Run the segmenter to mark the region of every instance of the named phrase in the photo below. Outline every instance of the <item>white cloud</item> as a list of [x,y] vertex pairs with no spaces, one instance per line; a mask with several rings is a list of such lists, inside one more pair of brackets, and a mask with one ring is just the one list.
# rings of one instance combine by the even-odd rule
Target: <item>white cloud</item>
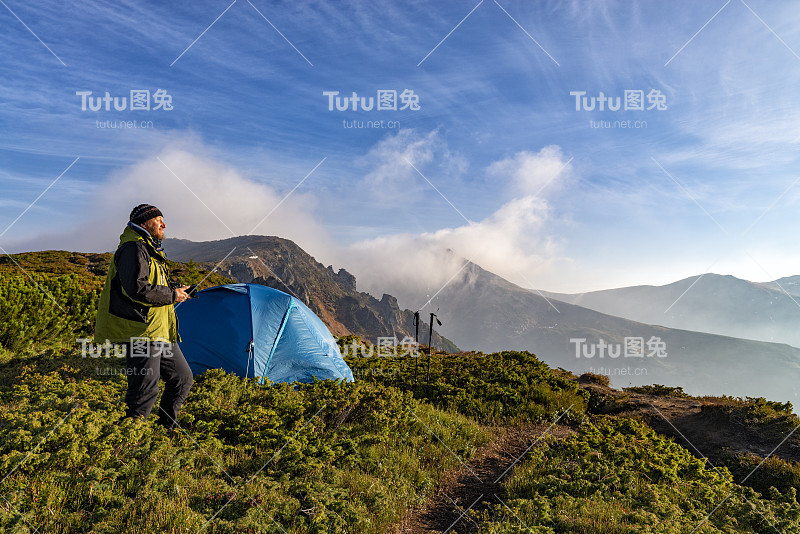
[[[76,210],[72,223],[60,232],[53,232],[3,246],[10,250],[66,249],[96,252],[114,250],[132,207],[140,203],[153,203],[164,213],[167,236],[200,241],[216,240],[249,233],[278,236],[292,240],[323,263],[332,260],[355,273],[360,287],[377,295],[386,292],[396,295],[405,306],[420,306],[458,271],[466,258],[499,275],[524,286],[539,285],[536,275],[553,274],[564,261],[561,242],[548,236],[546,227],[552,216],[552,208],[544,196],[533,193],[552,193],[570,177],[572,171],[559,147],[549,146],[535,152],[523,151],[490,165],[486,170],[491,177],[509,185],[498,189],[515,194],[488,216],[477,222],[415,234],[392,234],[359,242],[347,248],[337,248],[316,216],[318,200],[313,193],[296,192],[289,196],[271,216],[258,225],[287,194],[268,185],[269,176],[248,177],[224,162],[199,141],[192,139],[172,144],[160,152],[117,171],[91,193],[84,210]],[[396,168],[409,169],[407,159],[421,166],[449,166],[459,158],[451,154],[437,131],[422,135],[408,130],[379,142],[362,161],[371,165],[364,176],[400,187]],[[429,187],[425,182],[413,177],[417,187]],[[308,181],[321,180],[323,176],[311,176]],[[324,166],[315,172],[325,174]]]
[[427,189],[414,168],[422,170],[425,166],[435,162],[437,166],[437,177],[444,175],[450,177],[457,176],[465,171],[466,165],[464,158],[449,151],[438,130],[431,131],[426,134],[422,134],[413,129],[401,129],[397,134],[388,136],[377,143],[362,157],[356,160],[356,166],[368,169],[362,181],[361,185],[370,196],[379,201],[386,201],[402,199],[407,202]]
[[522,151],[512,157],[492,163],[488,169],[489,175],[500,179],[510,179],[515,192],[524,195],[538,195],[542,193],[548,194],[545,188],[553,189],[560,185],[570,172],[570,166],[558,146],[551,145],[543,148],[537,153]]
[[396,295],[403,306],[420,306],[456,273],[463,264],[465,258],[498,275],[525,286],[535,284],[530,279],[534,273],[553,269],[560,260],[559,253],[561,247],[557,241],[547,236],[545,226],[551,215],[551,208],[545,199],[534,194],[551,181],[555,184],[562,183],[571,170],[559,147],[549,146],[536,153],[521,152],[510,158],[493,163],[488,170],[491,175],[514,184],[514,190],[526,193],[507,202],[482,221],[419,235],[397,234],[364,241],[351,246],[342,264],[352,265],[362,290],[373,292],[386,291]]
[[75,213],[75,224],[64,232],[42,235],[10,245],[16,250],[38,250],[50,248],[90,251],[114,250],[133,206],[143,203],[155,204],[164,214],[167,236],[200,241],[214,240],[249,234],[275,235],[292,240],[313,253],[325,253],[325,229],[313,216],[316,200],[312,194],[296,191],[284,200],[289,191],[278,191],[265,183],[242,175],[233,168],[208,155],[209,149],[195,142],[175,144],[154,155],[114,173],[94,190],[84,211]]

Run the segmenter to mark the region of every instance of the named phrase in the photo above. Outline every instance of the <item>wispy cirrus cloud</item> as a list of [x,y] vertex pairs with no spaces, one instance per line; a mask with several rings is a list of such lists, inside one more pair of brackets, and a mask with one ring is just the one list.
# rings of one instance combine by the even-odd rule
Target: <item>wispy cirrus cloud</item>
[[[398,235],[479,255],[482,250],[469,244],[493,240],[509,264],[547,265],[535,258],[569,258],[574,270],[563,268],[547,280],[555,290],[584,289],[581,279],[602,286],[604,280],[670,281],[677,258],[702,270],[719,244],[718,228],[651,161],[657,159],[727,228],[746,227],[796,179],[800,64],[790,49],[800,50],[800,15],[792,5],[759,0],[732,2],[687,43],[723,4],[501,1],[505,11],[486,1],[419,67],[418,62],[467,13],[465,6],[451,3],[300,2],[275,5],[251,1],[315,66],[308,65],[248,2],[239,1],[170,69],[169,64],[228,4],[84,3],[66,8],[58,3],[8,4],[69,65],[65,69],[14,17],[0,10],[7,29],[0,37],[1,120],[10,127],[0,130],[1,189],[8,207],[23,206],[39,192],[14,188],[20,179],[45,183],[61,162],[82,156],[74,176],[64,177],[62,197],[42,198],[44,211],[30,210],[15,228],[24,237],[47,233],[52,224],[77,227],[82,223],[69,206],[97,200],[94,190],[188,137],[221,168],[233,169],[258,192],[264,175],[273,191],[286,191],[301,164],[326,157],[324,181],[314,183],[314,206],[298,212],[323,224],[337,247],[384,238],[404,251]],[[142,114],[80,111],[77,89],[117,95],[139,89],[166,89],[174,98],[174,111]],[[323,90],[372,95],[377,89],[412,90],[420,97],[421,110],[380,112],[329,111]],[[669,109],[618,113],[575,111],[572,90],[619,95],[626,89],[657,90],[664,94]],[[785,256],[787,229],[794,226],[800,194],[790,190],[749,235],[766,260]],[[571,158],[569,178],[547,185],[538,201],[524,199],[543,183],[543,177],[524,168]],[[155,127],[148,130],[103,130],[96,120],[150,119]],[[648,123],[644,129],[593,129],[589,121],[631,119]],[[395,120],[394,128],[344,128],[343,121]],[[516,222],[542,241],[526,245]],[[775,259],[776,271],[787,275],[792,262]],[[541,147],[560,146],[561,155],[548,159]],[[428,181],[474,224],[468,225]],[[491,231],[508,227],[509,244]],[[558,66],[525,33],[558,58]],[[487,253],[486,262],[504,267]],[[541,219],[525,219],[527,209]]]

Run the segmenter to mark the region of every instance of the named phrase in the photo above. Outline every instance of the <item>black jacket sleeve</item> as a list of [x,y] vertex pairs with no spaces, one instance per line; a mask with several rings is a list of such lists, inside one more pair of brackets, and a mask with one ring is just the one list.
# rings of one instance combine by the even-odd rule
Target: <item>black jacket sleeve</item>
[[137,242],[124,243],[119,250],[116,257],[117,271],[121,286],[127,295],[136,300],[154,306],[161,306],[176,303],[176,295],[174,290],[167,286],[151,284],[149,282],[149,255],[144,245]]

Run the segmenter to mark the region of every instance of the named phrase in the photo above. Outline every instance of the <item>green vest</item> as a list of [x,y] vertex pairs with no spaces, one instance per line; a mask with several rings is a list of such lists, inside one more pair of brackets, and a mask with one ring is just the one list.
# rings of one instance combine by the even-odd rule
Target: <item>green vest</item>
[[[103,343],[107,340],[111,342],[129,342],[132,337],[141,338],[145,337],[153,341],[175,342],[180,340],[178,333],[178,324],[174,304],[156,306],[133,298],[126,293],[119,283],[115,256],[110,265],[105,284],[101,294],[97,310],[94,338],[96,343]],[[148,283],[156,285],[169,286],[169,272],[165,256],[157,250],[152,240],[144,237],[128,226],[121,235],[118,250],[123,244],[133,241],[139,241],[145,244],[149,255],[149,270]]]

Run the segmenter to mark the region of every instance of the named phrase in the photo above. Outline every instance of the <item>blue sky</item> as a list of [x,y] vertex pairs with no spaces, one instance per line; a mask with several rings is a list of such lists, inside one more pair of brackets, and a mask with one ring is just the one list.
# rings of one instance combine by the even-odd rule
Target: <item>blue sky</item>
[[[168,5],[154,2],[78,3],[4,1],[0,9],[0,230],[0,245],[9,251],[49,248],[95,251],[112,250],[132,206],[144,201],[164,210],[170,236],[209,241],[247,232],[292,238],[322,261],[355,272],[363,289],[397,291],[417,277],[415,265],[428,267],[433,285],[451,276],[456,264],[440,253],[447,248],[523,286],[570,292],[646,283],[661,284],[708,271],[761,281],[799,273],[797,240],[800,124],[800,13],[792,2],[534,2],[515,0],[472,2],[272,2],[245,0]],[[136,90],[165,90],[172,97],[172,110],[82,111],[80,91],[123,97]],[[378,90],[412,91],[419,99],[419,110],[329,111],[327,90],[373,98]],[[621,98],[628,89],[663,95],[666,110],[576,110],[575,91]],[[98,128],[98,121],[152,121],[152,128]],[[381,120],[393,127],[345,128],[344,124]],[[639,127],[592,127],[619,122]]]

